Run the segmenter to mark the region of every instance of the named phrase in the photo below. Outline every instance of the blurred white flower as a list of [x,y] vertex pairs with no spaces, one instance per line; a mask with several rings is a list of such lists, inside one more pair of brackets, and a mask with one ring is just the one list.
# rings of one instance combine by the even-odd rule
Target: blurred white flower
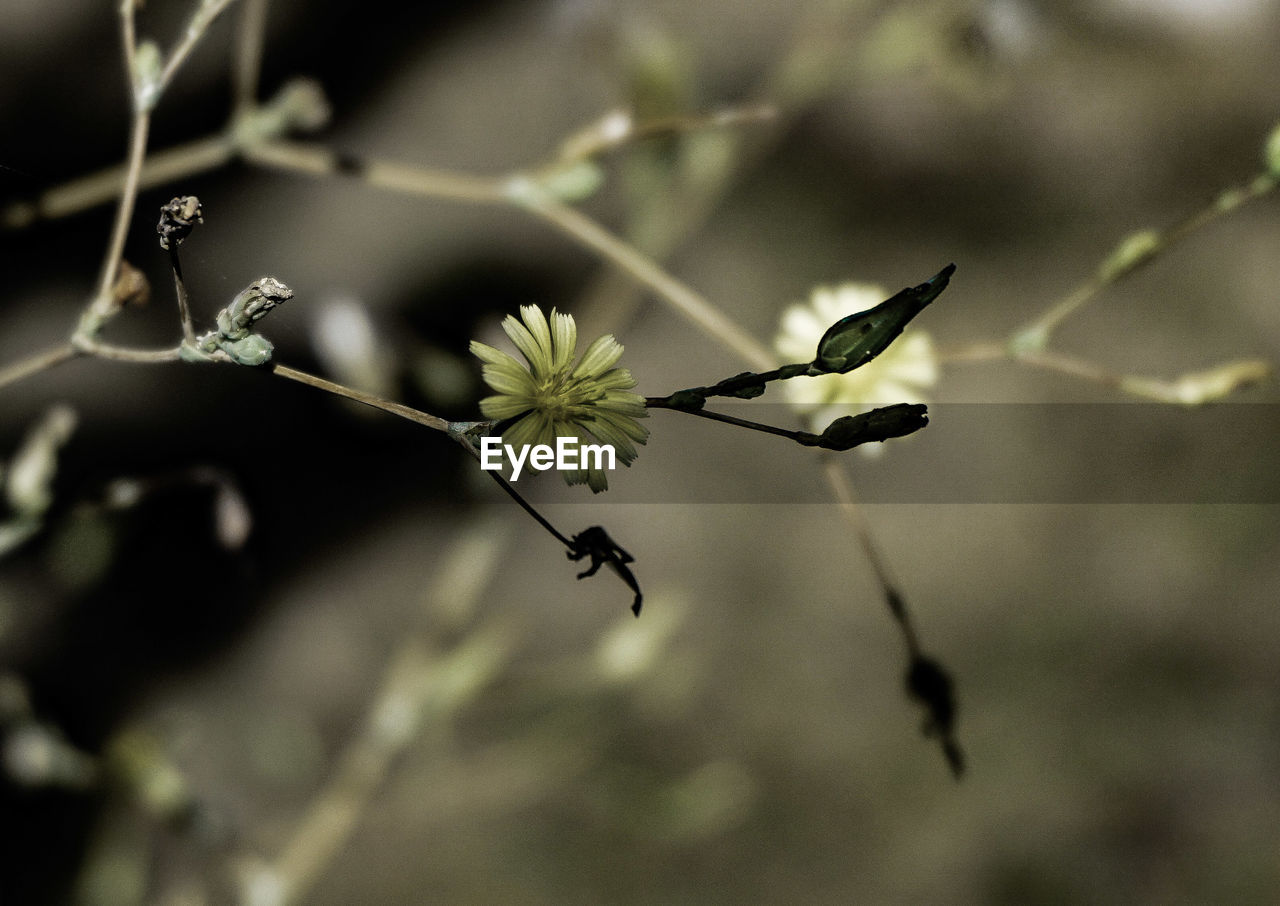
[[59,404],[51,408],[28,433],[9,465],[4,490],[9,506],[18,514],[40,519],[52,503],[53,497],[52,485],[57,469],[57,454],[69,439],[77,424],[76,412],[68,406]]
[[[924,331],[908,329],[888,348],[871,362],[847,373],[797,378],[782,382],[783,391],[791,405],[804,415],[811,431],[820,432],[835,419],[867,408],[895,403],[924,403],[925,392],[938,381],[938,364],[931,337]],[[843,317],[875,307],[891,295],[879,286],[849,282],[833,287],[819,287],[813,290],[808,302],[793,304],[784,311],[774,345],[777,353],[785,362],[803,362],[812,360],[820,340],[829,327]],[[883,449],[883,444],[866,444],[859,449],[874,456]]]
[[326,372],[342,382],[377,395],[389,396],[393,393],[395,381],[395,363],[386,343],[379,337],[377,328],[366,306],[354,298],[336,297],[316,308],[311,327],[313,347]]

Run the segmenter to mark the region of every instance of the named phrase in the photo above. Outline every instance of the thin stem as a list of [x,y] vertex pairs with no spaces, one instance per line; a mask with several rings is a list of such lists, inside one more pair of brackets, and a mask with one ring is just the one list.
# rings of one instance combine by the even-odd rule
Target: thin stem
[[447,199],[472,203],[496,204],[507,201],[502,181],[447,171],[422,169],[383,162],[347,158],[321,146],[296,142],[273,141],[254,144],[244,149],[244,158],[251,163],[316,176],[348,176],[359,179],[372,186],[415,196]]
[[179,240],[170,241],[168,250],[175,283],[175,292],[182,325],[184,339],[190,346],[195,344],[195,335],[188,300],[188,296],[181,269],[178,248]]
[[343,397],[398,416],[438,431],[448,432],[450,422],[439,417],[387,399],[362,391],[280,364],[272,364],[269,370],[274,374]]
[[[420,738],[425,730],[443,731],[456,712],[475,699],[506,665],[518,634],[506,620],[473,628],[453,650],[437,653],[434,640],[423,630],[407,633],[391,657],[358,732],[339,753],[333,772],[292,829],[277,859],[260,867],[279,894],[276,903],[301,902],[360,823],[401,752]],[[485,521],[458,534],[439,563],[424,600],[437,620],[441,612],[460,615],[471,612],[499,569],[504,541],[502,525]]]
[[776,366],[776,359],[768,350],[700,294],[672,276],[653,260],[579,211],[561,203],[543,192],[535,191],[513,191],[510,196],[520,206],[605,258],[651,289],[702,330],[728,347],[759,369],[766,370]]
[[95,300],[107,299],[115,283],[138,191],[138,184],[142,163],[145,157],[150,118],[146,110],[141,109],[138,101],[135,16],[135,0],[123,0],[120,10],[121,30],[126,72],[129,86],[133,119],[125,167],[125,173],[115,219],[102,265]]
[[874,541],[868,521],[857,500],[845,466],[833,457],[829,457],[825,464],[826,477],[840,505],[841,509],[868,561],[885,598],[886,605],[895,621],[899,625],[909,656],[915,658],[921,656],[921,647],[910,615],[903,598],[892,581],[887,567]]
[[[484,470],[513,500],[545,530],[566,547],[572,549],[574,545],[570,539],[559,531],[528,502],[500,473],[494,470]],[[479,451],[464,437],[455,435],[455,439],[475,459],[480,460]]]
[[965,346],[949,348],[940,348],[937,352],[937,359],[940,364],[954,364],[1003,360],[1013,358],[1007,344],[991,342],[979,342]]
[[71,341],[74,348],[82,353],[109,360],[145,364],[151,364],[180,361],[179,348],[155,350],[137,349],[106,344],[84,334],[76,334]]
[[[39,220],[48,220],[70,215],[91,208],[120,194],[128,172],[128,166],[115,166],[73,180],[44,192],[33,201],[15,203],[4,209],[2,217],[4,226],[11,229],[23,228]],[[234,145],[225,134],[218,134],[147,155],[143,163],[135,186],[141,191],[225,165],[234,158]]]
[[263,50],[265,39],[267,0],[244,0],[238,23],[232,69],[233,95],[233,122],[247,115],[255,108],[260,77]]
[[123,182],[116,215],[106,253],[103,261],[96,298],[106,298],[110,293],[115,282],[137,196],[142,162],[145,155],[150,119],[146,112],[135,112]]
[[182,39],[171,51],[159,77],[157,95],[163,91],[186,60],[209,26],[234,0],[202,0],[196,10],[187,26]]
[[355,176],[374,186],[409,194],[477,203],[514,203],[545,221],[587,248],[595,251],[658,294],[707,333],[722,342],[759,368],[770,369],[777,364],[770,352],[702,296],[666,272],[658,264],[584,214],[553,199],[524,178],[496,180],[443,171],[433,171],[382,162],[347,160],[326,149],[299,143],[275,141],[244,149],[246,158],[251,162],[321,176],[341,174]]
[[723,128],[771,121],[779,114],[777,108],[771,104],[760,104],[721,109],[705,114],[690,114],[666,116],[635,122],[626,110],[611,112],[595,123],[571,135],[562,142],[556,162],[561,164],[590,159],[621,148],[630,144],[665,135],[687,133],[712,128]]
[[80,355],[81,351],[70,343],[66,343],[33,355],[27,358],[0,368],[0,389],[73,359]]
[[1016,354],[1013,360],[1039,368],[1088,380],[1110,387],[1118,387],[1123,381],[1123,377],[1091,362],[1074,357],[1050,351],[1039,351],[1027,350]]
[[1224,190],[1207,206],[1181,222],[1161,232],[1153,233],[1141,253],[1118,257],[1115,251],[1096,273],[1050,306],[1042,315],[1013,334],[1013,342],[1018,345],[1019,338],[1026,338],[1032,346],[1043,348],[1053,330],[1062,322],[1096,297],[1105,289],[1127,276],[1139,267],[1158,257],[1193,234],[1251,201],[1264,196],[1275,189],[1280,180],[1272,174],[1262,173],[1243,185]]
[[134,91],[135,82],[137,45],[136,40],[136,15],[137,0],[121,0],[120,14],[121,18],[121,29],[125,69],[130,88],[131,101],[135,96]]
[[669,404],[666,398],[646,398],[646,407],[668,409],[736,426],[784,437],[799,442],[801,435],[812,436],[805,432],[799,432],[735,417],[720,413],[703,409],[687,409]]

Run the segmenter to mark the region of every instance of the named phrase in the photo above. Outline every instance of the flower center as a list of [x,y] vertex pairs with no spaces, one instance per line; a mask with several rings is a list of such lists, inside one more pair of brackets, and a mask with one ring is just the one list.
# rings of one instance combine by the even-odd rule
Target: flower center
[[571,378],[568,368],[550,375],[540,382],[533,396],[533,406],[556,421],[569,421],[582,418],[589,414],[589,407],[604,395],[583,380]]

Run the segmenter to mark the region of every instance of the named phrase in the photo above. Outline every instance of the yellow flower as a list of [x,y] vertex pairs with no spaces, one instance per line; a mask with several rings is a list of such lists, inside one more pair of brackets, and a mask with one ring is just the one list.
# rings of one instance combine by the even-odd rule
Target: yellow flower
[[[782,385],[790,404],[806,416],[811,430],[820,431],[837,418],[851,413],[851,407],[925,402],[924,392],[938,381],[938,367],[931,338],[923,331],[907,329],[892,345],[870,362],[847,373],[789,380]],[[819,287],[812,292],[808,303],[795,303],[783,313],[774,348],[784,361],[797,362],[810,360],[827,329],[843,317],[875,307],[890,295],[878,286],[856,283],[845,283],[835,287]],[[860,449],[877,453],[883,445],[867,444]]]
[[[503,430],[503,442],[514,447],[542,444],[554,446],[558,437],[573,437],[580,443],[611,444],[618,460],[628,467],[637,456],[636,443],[645,444],[649,433],[637,420],[648,416],[643,397],[629,391],[637,384],[627,369],[614,367],[624,351],[611,334],[593,341],[574,365],[577,337],[573,316],[552,310],[549,321],[537,305],[521,306],[521,321],[509,315],[501,326],[528,363],[527,367],[508,354],[474,340],[469,349],[484,363],[483,378],[496,395],[483,399],[479,405],[486,418],[508,423]],[[594,493],[608,489],[607,476],[602,468],[563,470],[565,481],[571,485],[587,483]]]

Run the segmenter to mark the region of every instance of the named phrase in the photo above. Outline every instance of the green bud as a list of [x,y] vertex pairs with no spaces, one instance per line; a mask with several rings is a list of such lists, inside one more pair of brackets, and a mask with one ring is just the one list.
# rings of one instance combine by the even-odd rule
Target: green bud
[[1113,252],[1101,264],[1098,271],[1098,278],[1105,282],[1109,282],[1149,261],[1161,248],[1161,237],[1157,231],[1148,229],[1135,232],[1122,239]]
[[866,364],[880,354],[899,336],[910,321],[941,294],[955,270],[955,264],[950,264],[925,283],[905,289],[872,309],[843,318],[830,327],[819,342],[816,357],[809,370],[809,374],[845,373]]
[[742,372],[715,385],[711,389],[719,396],[742,399],[753,399],[763,395],[766,389],[766,376],[751,372]]
[[543,189],[558,200],[568,203],[574,203],[583,201],[595,194],[603,184],[605,178],[603,170],[594,162],[587,160],[581,160],[565,165],[556,167],[543,175],[539,180]]
[[218,335],[210,333],[199,337],[194,345],[184,341],[179,348],[179,359],[186,362],[199,363],[217,361],[216,357],[213,353],[217,347],[216,340]]
[[200,336],[192,343],[184,342],[178,351],[182,361],[200,362],[229,360],[238,364],[254,366],[265,364],[272,359],[273,345],[263,337],[250,331],[250,325],[259,320],[275,307],[293,296],[292,289],[270,276],[261,278],[237,295],[229,305],[218,313],[216,320],[218,330]]
[[671,408],[683,411],[696,411],[702,409],[706,403],[706,396],[697,392],[697,390],[691,389],[679,391],[670,395],[666,401]]
[[297,78],[288,82],[269,100],[240,115],[232,126],[236,142],[240,147],[251,147],[256,144],[277,139],[293,131],[313,132],[327,124],[331,116],[331,108],[320,84],[311,79]]
[[908,435],[923,428],[928,424],[926,405],[902,403],[876,409],[853,416],[845,416],[835,420],[823,432],[816,445],[833,451],[844,451],[868,442],[882,442],[890,438]]
[[161,80],[163,69],[163,61],[160,49],[154,41],[146,40],[139,43],[134,54],[132,78],[135,108],[140,111],[149,111],[154,107],[159,98],[162,88]]
[[260,366],[270,361],[274,347],[266,338],[256,334],[250,334],[240,339],[223,341],[218,345],[237,364],[252,366]]

